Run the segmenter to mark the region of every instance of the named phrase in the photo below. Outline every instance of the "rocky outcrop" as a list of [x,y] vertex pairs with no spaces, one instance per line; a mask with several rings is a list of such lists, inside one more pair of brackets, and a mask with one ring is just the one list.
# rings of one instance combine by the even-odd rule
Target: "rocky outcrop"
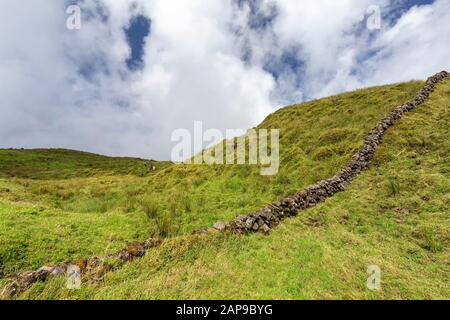
[[267,233],[282,220],[288,217],[296,216],[298,212],[307,208],[312,207],[339,192],[344,191],[347,187],[362,171],[367,169],[371,160],[387,129],[393,125],[397,121],[406,113],[427,101],[430,95],[436,89],[436,84],[448,77],[450,73],[443,71],[428,79],[423,87],[412,100],[396,108],[386,117],[380,121],[370,132],[364,140],[364,145],[354,154],[350,160],[341,171],[331,178],[319,182],[293,195],[273,203],[258,211],[248,215],[241,216],[223,226],[222,224],[215,224],[217,230],[228,230],[239,234],[259,231]]

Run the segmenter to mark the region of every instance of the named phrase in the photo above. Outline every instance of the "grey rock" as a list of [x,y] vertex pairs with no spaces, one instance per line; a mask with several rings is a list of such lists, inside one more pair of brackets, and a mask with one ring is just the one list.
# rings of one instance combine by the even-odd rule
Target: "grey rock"
[[53,268],[52,273],[51,271],[52,276],[57,277],[64,275],[66,271],[64,267],[60,266],[57,266]]
[[214,229],[221,231],[225,230],[226,226],[227,225],[223,222],[216,222],[213,226]]
[[269,233],[271,229],[270,228],[267,224],[264,224],[262,228],[262,231],[265,233]]

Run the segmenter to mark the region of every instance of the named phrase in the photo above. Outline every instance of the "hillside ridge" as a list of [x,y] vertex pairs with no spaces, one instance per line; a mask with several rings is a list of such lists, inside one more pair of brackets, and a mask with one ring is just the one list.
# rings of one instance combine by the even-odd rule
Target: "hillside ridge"
[[423,88],[418,92],[414,98],[402,105],[394,109],[389,115],[378,122],[365,139],[364,144],[352,157],[340,172],[331,178],[323,180],[301,191],[296,194],[270,204],[266,207],[256,212],[245,216],[241,216],[226,224],[219,223],[214,226],[220,230],[229,230],[236,233],[244,233],[262,231],[266,233],[274,226],[282,220],[288,217],[297,215],[299,211],[312,207],[339,192],[345,191],[348,185],[363,171],[367,169],[371,160],[387,129],[396,123],[406,113],[414,109],[428,100],[430,96],[434,91],[438,83],[442,81],[450,75],[447,71],[442,71],[428,78]]
[[[385,132],[391,126],[407,112],[426,102],[438,83],[449,76],[449,72],[443,71],[429,78],[422,89],[417,93],[415,97],[406,103],[396,108],[386,117],[379,121],[366,138],[363,147],[356,153],[342,170],[330,179],[323,180],[293,195],[273,203],[258,211],[245,216],[241,216],[227,223],[216,223],[213,228],[223,231],[229,231],[240,234],[259,231],[267,232],[285,218],[297,215],[298,211],[312,207],[338,192],[344,191],[351,181],[355,179],[363,170],[367,169],[370,161]],[[44,267],[32,272],[25,272],[18,274],[15,278],[17,282],[14,287],[10,287],[13,294],[17,294],[25,290],[35,282],[44,281],[51,276],[64,274],[67,270],[67,264],[51,267]],[[146,241],[129,243],[127,248],[115,254],[124,262],[130,261],[145,254],[147,249],[160,245],[162,242],[150,239]],[[95,257],[85,260],[84,269],[91,271],[100,267],[101,261]],[[196,233],[212,231],[212,227],[205,230],[197,230]]]

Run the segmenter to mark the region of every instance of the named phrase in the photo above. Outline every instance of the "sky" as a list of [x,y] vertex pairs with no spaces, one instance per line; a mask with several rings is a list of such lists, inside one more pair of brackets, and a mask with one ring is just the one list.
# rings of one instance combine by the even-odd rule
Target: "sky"
[[[444,69],[450,70],[450,0],[220,0],[86,0],[74,1],[2,0],[0,14],[0,148],[36,148],[61,147],[117,156],[132,156],[168,160],[175,143],[171,141],[171,133],[178,128],[193,130],[194,121],[201,120],[205,129],[212,128],[222,130],[254,127],[268,115],[283,106],[365,87],[425,78]],[[65,11],[69,5],[79,5],[81,15],[81,29],[69,30],[65,25],[70,15]],[[375,11],[380,13],[380,25],[374,27]]]

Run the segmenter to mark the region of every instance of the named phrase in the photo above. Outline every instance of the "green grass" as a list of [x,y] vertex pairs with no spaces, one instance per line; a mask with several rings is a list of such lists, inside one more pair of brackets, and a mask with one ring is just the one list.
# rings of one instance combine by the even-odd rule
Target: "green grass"
[[65,179],[81,177],[103,176],[114,175],[128,175],[145,176],[152,172],[154,166],[159,170],[168,166],[170,162],[159,162],[152,160],[148,160],[133,158],[119,157],[108,157],[85,152],[61,149],[36,149],[32,150],[20,149],[0,149],[0,178],[20,178],[40,180]]
[[[450,181],[448,129],[450,99],[448,79],[432,97],[431,101],[410,113],[389,131],[375,158],[371,169],[360,176],[348,190],[282,224],[268,236],[258,234],[240,237],[216,234],[199,236],[189,235],[192,230],[257,209],[274,200],[334,174],[363,143],[363,138],[375,123],[396,106],[411,98],[423,85],[420,81],[361,90],[282,109],[268,117],[259,127],[281,129],[281,172],[275,177],[260,177],[258,168],[249,166],[170,166],[144,176],[126,170],[108,171],[108,165],[92,174],[72,174],[68,168],[60,178],[55,168],[50,179],[42,171],[34,177],[31,163],[25,165],[28,178],[19,173],[0,179],[0,255],[3,272],[8,272],[32,268],[80,256],[100,255],[123,246],[125,240],[138,240],[155,234],[169,238],[162,247],[152,250],[143,258],[107,274],[101,282],[86,282],[80,291],[65,290],[64,279],[54,279],[48,283],[38,283],[21,297],[30,299],[87,298],[155,299],[202,298],[308,299],[323,298],[399,298],[448,298],[449,195]],[[376,264],[382,269],[382,291],[370,291],[366,288],[367,268]]]

